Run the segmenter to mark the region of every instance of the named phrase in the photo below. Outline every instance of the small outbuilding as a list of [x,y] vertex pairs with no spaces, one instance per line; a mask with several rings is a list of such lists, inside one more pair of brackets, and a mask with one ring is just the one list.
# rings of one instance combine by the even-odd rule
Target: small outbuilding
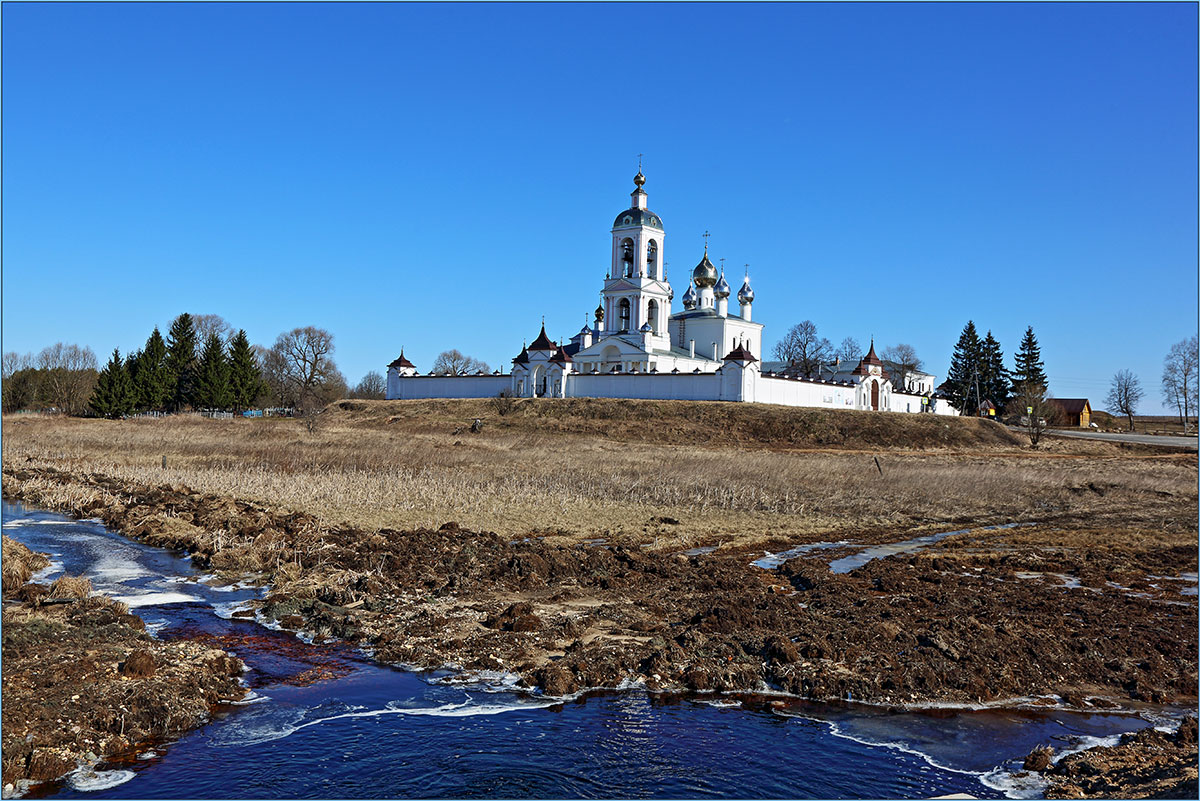
[[1091,421],[1091,409],[1088,399],[1084,398],[1075,399],[1067,398],[1050,398],[1046,400],[1059,409],[1061,417],[1060,425],[1074,427],[1089,428]]

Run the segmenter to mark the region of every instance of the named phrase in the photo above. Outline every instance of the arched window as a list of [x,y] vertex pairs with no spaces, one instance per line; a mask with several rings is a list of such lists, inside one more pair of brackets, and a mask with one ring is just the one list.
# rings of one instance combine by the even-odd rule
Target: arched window
[[658,333],[658,303],[653,299],[649,301],[647,315],[647,321],[650,325],[654,333]]
[[655,240],[650,239],[647,249],[647,274],[650,279],[658,279],[659,275],[658,268],[658,246]]
[[632,239],[626,238],[621,242],[621,254],[622,274],[626,277],[633,277],[634,252],[634,244]]
[[623,332],[628,331],[630,326],[631,311],[630,302],[627,298],[621,298],[619,305],[619,330]]

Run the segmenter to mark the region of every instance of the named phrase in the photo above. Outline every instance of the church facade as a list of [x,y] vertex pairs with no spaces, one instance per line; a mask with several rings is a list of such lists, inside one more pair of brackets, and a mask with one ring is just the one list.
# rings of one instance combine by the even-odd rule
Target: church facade
[[754,294],[747,272],[736,296],[737,312],[730,311],[731,286],[709,259],[707,248],[691,275],[678,312],[672,312],[675,294],[666,276],[665,230],[661,217],[648,208],[643,175],[639,168],[629,208],[616,215],[611,231],[611,258],[593,320],[567,342],[552,342],[543,329],[512,361],[511,372],[462,376],[422,375],[402,354],[387,367],[387,399],[494,397],[503,393],[518,397],[592,397],[738,401],[803,406],[949,414],[958,412],[930,392],[896,392],[884,363],[876,357],[873,346],[854,369],[824,378],[796,378],[786,370],[765,370],[757,355],[762,353],[762,324],[752,321]]

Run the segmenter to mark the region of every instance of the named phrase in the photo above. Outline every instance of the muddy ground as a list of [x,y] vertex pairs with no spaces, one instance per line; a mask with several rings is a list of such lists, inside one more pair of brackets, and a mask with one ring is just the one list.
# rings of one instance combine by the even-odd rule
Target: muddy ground
[[4,553],[6,564],[3,618],[3,780],[6,796],[23,783],[52,780],[99,760],[134,754],[152,743],[175,737],[207,721],[213,704],[242,698],[246,689],[238,682],[243,663],[223,651],[201,643],[186,641],[161,642],[146,635],[144,623],[120,603],[102,596],[88,596],[87,580],[70,579],[50,585],[8,582],[10,563],[29,551],[5,538]]
[[[528,686],[556,696],[635,681],[652,690],[758,690],[768,686],[816,700],[847,699],[883,704],[1011,702],[1021,699],[1085,709],[1109,708],[1131,701],[1195,705],[1197,680],[1197,610],[1194,584],[1177,578],[1198,568],[1194,525],[1096,530],[1057,522],[1004,531],[969,531],[916,553],[875,560],[845,575],[830,572],[830,560],[860,551],[862,545],[905,538],[893,532],[861,532],[852,545],[812,550],[768,571],[749,564],[763,553],[723,548],[696,556],[656,551],[633,539],[569,546],[463,530],[450,521],[437,530],[373,531],[325,527],[314,517],[175,487],[137,485],[94,474],[81,477],[49,468],[4,468],[4,494],[33,504],[98,518],[142,542],[190,551],[196,562],[235,577],[258,575],[273,588],[256,613],[290,628],[364,644],[381,660],[423,669],[452,665],[465,671],[513,671]],[[648,529],[679,525],[671,519],[646,520]],[[801,544],[780,541],[778,550]]]

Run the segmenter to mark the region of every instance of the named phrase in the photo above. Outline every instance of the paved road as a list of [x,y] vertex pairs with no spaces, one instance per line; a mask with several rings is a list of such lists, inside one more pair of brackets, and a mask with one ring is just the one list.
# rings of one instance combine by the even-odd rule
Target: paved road
[[1064,436],[1118,442],[1127,442],[1188,448],[1192,450],[1197,450],[1198,446],[1197,436],[1175,436],[1129,433],[1116,433],[1085,431],[1063,430],[1057,430],[1046,431],[1046,435]]

